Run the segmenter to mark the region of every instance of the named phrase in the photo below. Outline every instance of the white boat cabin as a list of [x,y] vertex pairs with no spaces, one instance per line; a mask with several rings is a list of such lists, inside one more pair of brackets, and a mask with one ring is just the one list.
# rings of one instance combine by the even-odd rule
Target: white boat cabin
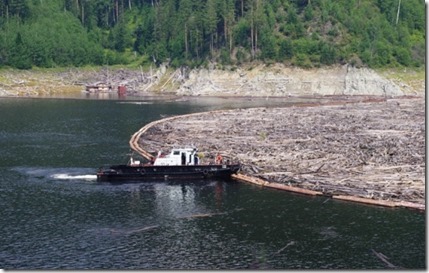
[[159,152],[154,162],[154,165],[161,166],[184,165],[199,165],[199,158],[197,155],[197,149],[195,148],[175,148],[169,153],[171,154],[164,155]]

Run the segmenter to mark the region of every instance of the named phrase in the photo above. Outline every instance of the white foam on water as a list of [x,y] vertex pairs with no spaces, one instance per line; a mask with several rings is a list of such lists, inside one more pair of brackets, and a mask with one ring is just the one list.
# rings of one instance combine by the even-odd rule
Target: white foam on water
[[40,179],[46,179],[51,180],[49,179],[60,180],[75,180],[94,181],[97,179],[97,175],[95,174],[96,170],[92,168],[50,168],[28,167],[14,167],[13,170],[26,175]]
[[97,175],[88,174],[84,175],[73,175],[62,173],[58,174],[54,174],[50,176],[55,179],[66,180],[95,180],[97,179]]

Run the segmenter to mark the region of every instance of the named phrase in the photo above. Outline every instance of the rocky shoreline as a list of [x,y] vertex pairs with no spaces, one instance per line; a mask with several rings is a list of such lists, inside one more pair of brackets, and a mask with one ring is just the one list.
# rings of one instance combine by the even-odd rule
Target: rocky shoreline
[[176,146],[191,145],[198,147],[204,154],[203,161],[210,162],[214,157],[215,153],[220,152],[227,158],[240,161],[243,165],[241,173],[259,180],[319,192],[327,196],[336,196],[355,197],[368,200],[379,200],[378,204],[402,204],[407,203],[406,207],[425,208],[425,104],[422,98],[385,99],[381,97],[376,100],[372,97],[363,102],[341,100],[323,105],[304,105],[282,108],[258,108],[218,111],[173,117],[157,121],[144,127],[130,143],[136,144],[138,150],[154,153],[160,150],[166,151]]
[[366,68],[356,68],[346,64],[314,69],[304,69],[277,64],[268,65],[262,64],[249,64],[236,67],[220,66],[212,63],[206,68],[190,69],[185,67],[174,69],[165,64],[159,67],[155,67],[144,70],[140,68],[135,69],[116,67],[46,69],[42,70],[0,70],[0,96],[22,96],[26,97],[51,96],[70,94],[78,94],[85,90],[85,86],[103,83],[113,87],[111,92],[116,93],[118,86],[127,86],[128,94],[139,97],[158,95],[197,96],[234,96],[269,97],[320,96],[328,96],[372,95],[389,97],[393,96],[414,95],[424,95],[424,75],[422,70],[388,70],[384,72],[379,72]]

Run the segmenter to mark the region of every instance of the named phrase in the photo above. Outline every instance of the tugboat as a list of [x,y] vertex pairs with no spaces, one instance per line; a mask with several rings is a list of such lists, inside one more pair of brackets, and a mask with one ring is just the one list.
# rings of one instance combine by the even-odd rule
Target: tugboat
[[161,152],[148,163],[143,163],[130,157],[128,164],[124,165],[114,165],[106,167],[101,167],[97,173],[97,181],[107,181],[111,182],[128,180],[151,181],[157,180],[180,179],[192,179],[215,178],[228,178],[233,174],[238,172],[240,168],[240,163],[232,164],[228,161],[224,163],[219,153],[214,164],[201,164],[200,159],[197,155],[197,148],[173,148],[169,154],[163,155]]

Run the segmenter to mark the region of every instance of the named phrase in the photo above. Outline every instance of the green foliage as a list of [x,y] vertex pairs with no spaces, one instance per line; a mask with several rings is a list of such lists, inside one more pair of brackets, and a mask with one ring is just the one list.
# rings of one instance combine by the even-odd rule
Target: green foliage
[[325,43],[323,43],[320,50],[321,55],[320,56],[320,61],[322,64],[331,65],[335,63],[336,63],[336,51],[334,47],[329,45]]
[[293,47],[292,43],[290,39],[282,39],[279,44],[278,59],[281,61],[291,59],[293,55]]
[[310,21],[312,20],[314,15],[313,14],[313,9],[311,5],[307,5],[304,11],[304,17],[305,21]]
[[301,53],[297,53],[293,59],[293,61],[292,63],[297,66],[305,68],[311,68],[312,66],[312,64],[308,56],[308,55]]
[[250,43],[249,35],[251,30],[250,25],[245,18],[241,18],[238,22],[234,28],[234,35],[235,45],[239,46],[248,47],[249,47]]
[[[69,0],[8,0],[0,2],[0,65],[26,69],[33,67],[73,66],[135,63],[138,59],[143,65],[168,61],[174,66],[203,64],[210,60],[233,65],[258,59],[268,63],[280,61],[307,68],[316,66],[347,62],[360,66],[382,67],[391,66],[422,66],[425,61],[425,6],[421,0],[354,0],[346,1],[324,0],[275,0],[271,1],[255,0],[94,0],[81,1]],[[132,52],[138,54],[137,58],[130,58]]]
[[31,61],[29,53],[22,39],[21,35],[22,34],[18,32],[16,36],[15,42],[14,45],[15,50],[11,56],[11,62],[13,62],[14,63],[16,68],[21,69],[27,69],[31,68]]

